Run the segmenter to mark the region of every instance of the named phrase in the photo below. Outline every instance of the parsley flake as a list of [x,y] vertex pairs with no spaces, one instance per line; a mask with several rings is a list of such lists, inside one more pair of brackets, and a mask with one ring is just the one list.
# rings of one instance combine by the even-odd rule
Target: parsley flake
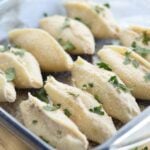
[[13,81],[14,80],[16,76],[16,72],[14,68],[8,68],[5,72],[6,78],[8,82]]
[[39,122],[36,120],[32,120],[32,124],[37,124]]
[[145,48],[138,46],[136,42],[134,41],[131,46],[133,50],[134,51],[141,55],[142,57],[146,57],[149,53],[150,55],[150,49]]
[[128,87],[125,87],[127,86],[121,83],[120,84],[116,76],[111,76],[109,80],[107,81],[110,82],[116,89],[117,87],[117,89],[120,93],[120,89],[121,90],[125,92],[129,92],[130,91]]
[[72,116],[71,115],[70,111],[67,109],[65,109],[63,110],[65,115],[68,117]]
[[109,65],[103,62],[99,62],[98,64],[97,62],[97,66],[100,68],[102,68],[109,71],[113,71],[112,70]]
[[21,57],[23,57],[25,53],[25,50],[21,49],[20,49],[16,51],[11,51],[12,53]]
[[110,8],[110,4],[108,3],[104,3],[103,5],[108,8]]
[[124,65],[132,64],[135,68],[138,68],[139,66],[139,62],[132,58],[131,57],[131,52],[130,51],[126,51],[125,54],[125,60],[123,62]]
[[78,94],[76,94],[71,92],[67,92],[68,94],[76,98],[80,95]]
[[81,19],[82,18],[76,17],[74,19],[79,21],[82,22]]
[[104,115],[104,111],[102,111],[102,106],[96,106],[98,107],[91,108],[88,110],[99,115]]
[[59,109],[60,109],[61,105],[62,104],[52,104],[54,105],[47,104],[47,105],[43,107],[46,111],[55,111]]
[[144,33],[143,31],[143,37],[142,41],[145,45],[149,45],[148,44],[150,41],[150,35],[147,35],[149,34],[145,31]]
[[93,88],[94,87],[94,83],[86,83],[88,84],[83,84],[82,89],[85,90],[90,89],[88,88]]
[[100,7],[99,5],[95,5],[94,7],[94,11],[98,14],[104,11],[104,8]]
[[39,136],[44,142],[49,143],[49,141],[42,136]]
[[10,44],[6,45],[0,46],[0,52],[3,52],[10,51],[11,45]]
[[100,99],[98,95],[94,95],[94,97],[99,103]]
[[58,41],[65,51],[69,52],[75,50],[77,48],[69,41],[63,41],[63,39],[59,38]]
[[48,96],[44,88],[42,88],[38,90],[34,95],[35,96],[42,101],[46,103],[49,103]]

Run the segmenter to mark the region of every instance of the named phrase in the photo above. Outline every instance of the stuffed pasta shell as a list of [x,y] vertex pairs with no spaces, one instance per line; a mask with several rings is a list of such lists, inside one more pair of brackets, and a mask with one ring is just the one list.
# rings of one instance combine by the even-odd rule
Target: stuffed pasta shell
[[95,142],[101,143],[103,142],[112,136],[116,131],[115,127],[112,121],[111,117],[108,116],[104,110],[101,104],[96,101],[93,96],[77,88],[57,81],[52,77],[48,77],[45,87],[44,87],[49,97],[50,97],[54,104],[55,104],[59,103],[67,116],[74,121],[79,128],[87,137],[89,139]]
[[23,121],[26,127],[36,134],[48,143],[52,145],[58,149],[63,150],[70,149],[75,150],[79,149],[80,150],[86,150],[88,146],[88,142],[85,136],[81,133],[76,125],[59,109],[58,105],[47,104],[41,101],[35,97],[31,95],[30,94],[28,100],[24,101],[20,104],[20,110]]
[[6,75],[4,72],[0,71],[0,102],[14,102],[16,98],[16,93],[14,85],[11,81],[14,79],[9,73],[7,69]]
[[42,77],[41,74],[39,65],[36,59],[35,59],[33,55],[26,51],[25,50],[11,47],[10,50],[8,47],[8,49],[3,47],[3,51],[0,52],[0,69],[1,69],[5,72],[7,71],[11,76],[15,76],[14,80],[13,81],[16,87],[19,88],[38,88],[42,87],[43,83]]
[[131,90],[131,91],[135,97],[139,99],[150,100],[150,63],[144,59],[139,55],[133,51],[129,48],[120,46],[104,46],[104,48],[98,52],[99,57],[105,62],[110,65],[110,66],[115,73],[118,74],[118,75]]
[[10,42],[20,47],[25,49],[30,52],[35,56],[38,61],[40,65],[42,70],[46,72],[55,71],[67,71],[71,68],[72,64],[72,60],[70,56],[68,55],[54,38],[46,32],[40,29],[15,29],[10,32],[9,35]]
[[95,45],[93,36],[91,32],[85,25],[80,22],[70,18],[64,16],[60,16],[56,15],[55,16],[47,17],[41,20],[40,23],[41,28],[43,29],[52,35],[62,46],[66,52],[73,54],[93,54],[95,50]]
[[65,5],[69,17],[71,17],[77,19],[81,21],[88,26],[91,31],[92,31],[93,35],[97,38],[116,38],[119,30],[119,28],[110,11],[107,7],[104,6],[93,2],[77,1],[67,1]]
[[[140,113],[140,110],[136,102],[134,97],[130,94],[129,90],[126,86],[115,73],[106,70],[102,68],[99,68],[91,64],[79,57],[75,62],[72,69],[71,74],[72,72],[72,79],[75,85],[79,88],[87,91],[94,95],[94,96],[97,100],[101,102],[104,108],[109,115],[125,123],[129,121]],[[89,86],[89,84],[93,84],[93,87]]]
[[132,47],[132,50],[136,52],[146,59],[150,62],[150,28],[146,27],[138,26],[131,26],[125,29],[120,31],[119,36],[120,39],[123,45],[130,47]]

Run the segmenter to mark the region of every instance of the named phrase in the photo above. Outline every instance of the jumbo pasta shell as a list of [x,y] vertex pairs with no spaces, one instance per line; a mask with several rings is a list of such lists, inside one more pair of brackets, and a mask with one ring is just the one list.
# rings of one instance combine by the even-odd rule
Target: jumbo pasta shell
[[41,20],[40,21],[40,27],[46,31],[56,39],[63,47],[68,53],[75,54],[93,54],[95,50],[95,44],[93,36],[89,29],[82,23],[73,19],[62,16],[54,15],[56,16],[53,16],[47,17]]
[[[141,57],[141,56],[134,52],[130,49],[126,47],[118,46],[104,46],[98,53],[99,56],[102,60],[103,61],[110,65],[110,66],[112,69],[123,81],[131,90],[132,93],[136,98],[146,100],[150,100],[150,83],[149,79],[147,82],[146,76],[150,73],[150,63]],[[129,59],[124,55],[129,53],[130,54],[130,58],[128,58],[133,60],[130,63],[126,64],[126,59]]]
[[119,30],[119,28],[112,15],[109,9],[108,10],[105,6],[98,4],[92,2],[74,1],[69,1],[65,3],[65,6],[69,17],[76,18],[78,18],[89,27],[91,31],[96,38],[116,38]]
[[111,83],[110,80],[112,78],[116,78],[116,80],[118,80],[113,82],[117,82],[120,84],[124,87],[126,86],[124,84],[116,74],[110,71],[105,70],[97,67],[91,64],[79,57],[75,62],[72,69],[71,74],[72,72],[72,79],[77,87],[81,89],[83,88],[84,84],[91,83],[93,83],[94,87],[87,89],[87,91],[97,97],[97,98],[102,104],[107,113],[111,116],[125,123],[126,122],[130,121],[132,119],[140,113],[140,110],[136,102],[134,97],[132,96],[130,92],[121,90],[122,89],[118,89],[115,84]]
[[[72,119],[83,133],[87,136],[87,138],[93,141],[100,143],[104,142],[106,140],[112,136],[116,131],[115,127],[112,121],[111,117],[109,117],[100,104],[95,100],[93,96],[88,93],[81,90],[75,87],[56,81],[53,77],[49,77],[44,88],[49,96],[50,96],[54,104],[61,104],[61,105],[64,110],[67,109],[70,113],[70,119]],[[94,108],[98,108],[96,107],[100,107],[101,109],[99,113],[103,113],[102,114],[98,114],[91,112]]]
[[25,49],[30,52],[35,56],[38,61],[40,65],[42,70],[46,72],[53,72],[67,71],[71,68],[72,64],[72,60],[70,56],[66,53],[56,40],[46,32],[40,29],[15,29],[10,32],[9,35],[10,42],[20,47]]

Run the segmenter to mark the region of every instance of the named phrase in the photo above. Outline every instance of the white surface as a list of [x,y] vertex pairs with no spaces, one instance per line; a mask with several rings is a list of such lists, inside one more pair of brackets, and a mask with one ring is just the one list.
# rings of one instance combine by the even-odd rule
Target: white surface
[[[12,28],[19,27],[37,27],[39,19],[43,17],[43,13],[45,12],[49,14],[49,15],[56,14],[65,14],[65,11],[63,5],[63,0],[0,0],[0,4],[4,1],[9,1],[5,6],[7,8],[9,4],[9,9],[6,10],[4,7],[4,5],[0,5],[0,42],[3,38],[7,37],[7,31],[11,30]],[[116,19],[121,26],[125,26],[131,24],[137,24],[141,25],[150,26],[150,18],[149,20],[150,13],[150,0],[94,0],[100,3],[108,3],[111,5],[111,9]],[[21,3],[17,5],[18,1],[19,2]]]

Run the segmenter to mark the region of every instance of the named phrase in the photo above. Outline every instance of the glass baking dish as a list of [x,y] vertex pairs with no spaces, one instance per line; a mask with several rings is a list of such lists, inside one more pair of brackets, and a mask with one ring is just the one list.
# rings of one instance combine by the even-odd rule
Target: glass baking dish
[[[38,20],[43,17],[43,13],[48,13],[49,15],[56,14],[66,14],[62,6],[62,0],[32,0],[34,1],[28,0],[23,1],[19,0],[0,0],[0,43],[7,42],[7,32],[12,29],[18,27],[38,27]],[[54,149],[26,128],[18,121],[13,117],[15,116],[11,109],[5,109],[9,111],[8,112],[3,109],[7,107],[3,105],[1,106],[4,108],[0,108],[0,125],[1,131],[5,130],[9,135],[11,140],[12,133],[15,136],[14,139],[19,141],[19,145],[25,145],[21,148],[24,150],[23,147],[26,149],[41,150],[49,150]],[[138,131],[134,129],[137,125],[142,126],[144,121],[150,126],[150,118],[147,117],[150,116],[150,108],[146,108],[141,114],[131,121],[118,130],[117,134],[103,144],[93,149],[98,150],[109,150],[107,149],[116,150],[123,150],[130,149],[135,147],[139,141],[143,142],[138,145],[141,145],[146,142],[150,143],[150,129],[146,130],[149,137],[144,138],[140,136],[137,140],[133,134],[134,139],[124,143],[124,141],[128,141],[130,132],[133,133]],[[145,25],[149,25],[150,23],[148,19],[143,19],[148,17],[147,14],[150,8],[146,5],[145,1],[141,2],[142,1],[128,1],[130,0],[125,1],[117,0],[113,2],[111,0],[107,0],[111,5],[114,13],[120,24],[122,24],[124,18],[125,25],[129,23],[136,23]],[[101,45],[107,44],[111,44],[117,41],[109,40],[96,40],[96,48],[97,50],[103,46]],[[138,101],[142,108],[149,106],[149,102],[145,101]],[[140,11],[138,6],[145,8],[138,17],[136,13]],[[93,61],[91,56],[81,56],[89,61]],[[98,59],[94,55],[93,63]],[[134,13],[132,10],[136,3],[136,8],[134,8]],[[124,11],[128,10],[128,13],[123,13],[123,9]],[[11,18],[10,14],[13,15],[13,19],[9,19]],[[106,2],[105,0],[101,0],[102,3]],[[35,13],[32,15],[33,8]],[[123,140],[118,142],[118,139],[122,139]],[[61,78],[64,78],[60,75],[57,75]],[[138,19],[138,18],[142,18],[142,21]],[[6,13],[9,16],[5,17]],[[143,128],[138,128],[144,131]],[[0,132],[1,136],[4,133]],[[128,15],[129,12],[132,15]],[[129,135],[126,135],[127,132]],[[126,138],[121,138],[124,137]],[[1,146],[0,149],[1,150]]]

